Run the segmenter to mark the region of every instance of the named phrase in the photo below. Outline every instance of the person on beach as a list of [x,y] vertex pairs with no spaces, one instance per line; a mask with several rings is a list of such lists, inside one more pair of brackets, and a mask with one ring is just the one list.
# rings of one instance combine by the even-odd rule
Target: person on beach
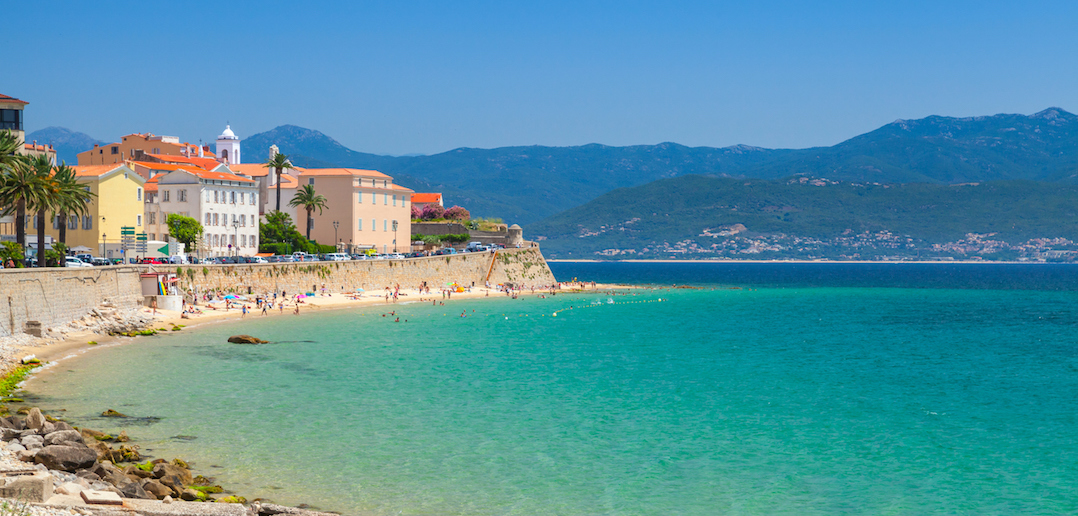
[[284,302],[282,300],[282,302],[278,304],[279,308],[280,314],[283,315]]
[[269,303],[267,302],[262,305],[262,316],[266,316],[267,314],[267,308],[269,307]]
[[242,306],[242,313],[241,318],[245,318],[248,312],[247,306],[245,304],[243,305]]
[[298,315],[300,310],[300,308],[298,304],[296,304],[294,311],[294,315]]

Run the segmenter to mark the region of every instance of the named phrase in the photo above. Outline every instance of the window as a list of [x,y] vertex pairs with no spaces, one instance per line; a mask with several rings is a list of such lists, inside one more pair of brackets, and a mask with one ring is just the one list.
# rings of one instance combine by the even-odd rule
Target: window
[[149,233],[148,236],[148,240],[152,241],[155,240],[156,240],[155,233]]
[[79,216],[76,214],[70,214],[67,219],[67,225],[68,229],[74,230],[78,229]]
[[239,195],[239,204],[245,204],[245,194],[244,192],[240,192]]
[[8,109],[0,109],[0,130],[8,130],[21,131],[23,130],[22,119],[22,110]]
[[136,226],[142,226],[142,215],[136,215]]
[[251,235],[250,240],[249,238],[250,246],[253,247],[257,247],[257,238],[255,235]]
[[156,224],[156,213],[151,211],[148,215],[148,224],[152,225]]
[[52,229],[59,229],[59,217],[55,215],[52,215],[51,218]]
[[232,214],[232,223],[235,224],[237,223],[238,219],[236,214]]
[[212,237],[212,246],[214,247],[218,247],[219,245],[219,236],[215,234]]
[[371,192],[372,198],[372,204],[376,204],[376,194],[375,192]]
[[243,235],[241,235],[241,245],[242,247],[246,247],[247,243],[247,235],[245,234]]
[[38,227],[38,218],[37,216],[33,216],[29,218],[33,219],[32,220],[32,227],[33,229],[37,229]]
[[358,219],[357,227],[357,231],[362,231],[363,229],[363,219],[361,218]]
[[228,160],[228,151],[227,149],[223,149],[222,152],[222,158],[226,160]]
[[392,196],[393,202],[393,206],[397,206],[397,197],[395,194]]
[[383,219],[383,231],[388,231],[388,219]]
[[210,213],[206,213],[205,216],[205,220],[204,225],[209,226],[211,222],[211,215]]
[[82,227],[83,230],[89,230],[93,229],[93,216],[83,216],[83,220]]
[[215,190],[213,193],[213,202],[215,203],[219,203],[218,194],[217,190],[216,192]]
[[153,148],[152,151],[155,154],[160,154],[160,148]]
[[312,176],[312,178],[308,178],[308,184],[313,186],[315,184],[315,180]]
[[186,202],[187,200],[187,190],[183,189],[182,189],[178,191],[178,198],[179,202]]
[[360,192],[358,194],[358,203],[362,204],[363,203],[362,198],[363,198],[363,194],[364,193]]
[[234,233],[233,235],[229,235],[229,244],[234,247],[235,247],[236,243],[236,236]]
[[162,198],[162,202],[170,202],[170,191],[168,190],[162,190],[161,192]]
[[138,188],[137,191],[137,199],[138,201],[142,201],[142,188]]
[[230,193],[230,203],[232,204],[236,204],[236,193],[237,192],[233,191],[231,192]]
[[384,199],[384,205],[388,205],[388,194],[384,193],[383,195]]
[[219,225],[219,214],[215,213],[213,215],[213,225],[215,226]]
[[240,225],[242,226],[246,226],[246,215],[241,215],[240,218]]
[[376,219],[372,218],[371,229],[371,231],[376,231]]

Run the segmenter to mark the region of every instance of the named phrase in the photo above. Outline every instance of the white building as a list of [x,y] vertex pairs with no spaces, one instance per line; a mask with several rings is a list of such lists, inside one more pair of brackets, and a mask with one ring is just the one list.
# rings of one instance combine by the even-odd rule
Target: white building
[[211,172],[194,166],[156,175],[146,183],[146,231],[150,240],[168,240],[167,214],[174,213],[195,218],[204,226],[203,238],[197,250],[202,256],[224,256],[233,255],[252,256],[257,253],[259,229],[259,207],[261,201],[255,181],[234,174],[225,167],[220,167]]

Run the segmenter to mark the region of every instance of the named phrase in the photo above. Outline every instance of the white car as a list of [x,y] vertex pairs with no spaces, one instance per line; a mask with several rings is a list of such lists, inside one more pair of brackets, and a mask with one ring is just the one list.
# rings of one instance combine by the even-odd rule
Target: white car
[[405,258],[403,254],[397,253],[392,253],[387,255],[388,260],[389,259],[403,259]]
[[348,255],[343,253],[327,253],[325,256],[325,261],[347,261],[350,259]]
[[77,258],[72,256],[65,256],[65,267],[93,267],[93,265],[89,263],[84,262]]

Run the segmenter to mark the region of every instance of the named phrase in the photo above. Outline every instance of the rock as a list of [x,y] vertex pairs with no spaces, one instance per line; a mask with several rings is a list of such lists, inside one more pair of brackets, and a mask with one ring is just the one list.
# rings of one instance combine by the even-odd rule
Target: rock
[[46,422],[45,417],[38,408],[34,407],[29,412],[25,422],[27,429],[40,430],[44,427]]
[[229,337],[227,341],[230,343],[245,344],[262,344],[270,342],[248,335],[236,335]]
[[77,495],[85,489],[81,484],[72,482],[63,483],[63,484],[56,488],[54,492],[58,494],[69,495]]
[[101,477],[95,473],[88,470],[85,470],[77,472],[77,476],[87,482],[86,487],[89,487],[89,482],[101,482]]
[[40,444],[44,444],[44,437],[36,434],[28,434],[30,435],[25,435],[19,438],[21,444],[26,445],[35,443]]
[[97,459],[96,452],[83,445],[75,446],[74,445],[54,445],[46,446],[37,452],[34,459],[37,463],[42,464],[51,469],[66,471],[73,471],[91,467]]
[[153,469],[153,476],[167,485],[173,485],[163,480],[166,477],[173,476],[178,477],[181,486],[191,485],[193,479],[189,470],[169,463],[157,463]]
[[108,444],[95,440],[91,440],[85,445],[96,452],[97,456],[97,460],[112,460],[113,457],[109,453],[113,451]]
[[8,427],[4,427],[2,430],[2,439],[5,441],[10,441],[19,437],[22,431]]
[[93,440],[104,441],[112,439],[112,436],[106,433],[86,428],[81,428],[80,432],[84,438],[84,440]]
[[160,499],[170,498],[173,493],[172,489],[153,479],[144,479],[140,484],[144,491],[157,498]]
[[91,472],[99,476],[101,480],[109,483],[116,487],[121,488],[127,484],[134,482],[132,479],[128,478],[120,468],[118,468],[108,461],[104,461],[97,464],[91,468]]
[[152,472],[144,470],[134,465],[130,465],[125,467],[123,471],[126,475],[131,476],[135,476],[141,479],[153,478]]
[[44,445],[42,443],[34,441],[35,442],[28,443],[24,445],[27,450],[37,450],[43,448]]
[[112,409],[108,409],[102,413],[103,418],[104,417],[129,417],[119,412]]
[[195,501],[200,498],[200,494],[198,491],[191,489],[185,489],[180,493],[180,498],[185,501]]
[[24,428],[22,421],[17,418],[13,416],[8,416],[6,417],[0,418],[0,428],[16,430],[23,430]]
[[84,442],[81,434],[74,430],[62,430],[49,433],[44,436],[44,445],[53,445],[67,443],[74,443],[83,444]]
[[21,461],[26,462],[35,462],[36,455],[40,449],[33,450],[27,450],[21,451],[16,453],[16,458]]
[[4,448],[8,451],[15,453],[27,450],[24,446],[18,443],[12,443]]
[[68,431],[66,430],[76,431],[76,429],[66,422],[62,421],[56,421],[53,423],[55,426],[55,431]]
[[46,435],[53,432],[57,431],[56,424],[52,422],[46,421],[46,422],[39,431],[39,435]]
[[173,497],[172,499],[171,495],[167,495],[163,498],[162,499],[162,503],[167,504],[171,504],[173,501]]
[[131,482],[119,488],[122,494],[126,498],[151,499],[156,499],[157,497],[148,493],[144,488],[137,483]]

